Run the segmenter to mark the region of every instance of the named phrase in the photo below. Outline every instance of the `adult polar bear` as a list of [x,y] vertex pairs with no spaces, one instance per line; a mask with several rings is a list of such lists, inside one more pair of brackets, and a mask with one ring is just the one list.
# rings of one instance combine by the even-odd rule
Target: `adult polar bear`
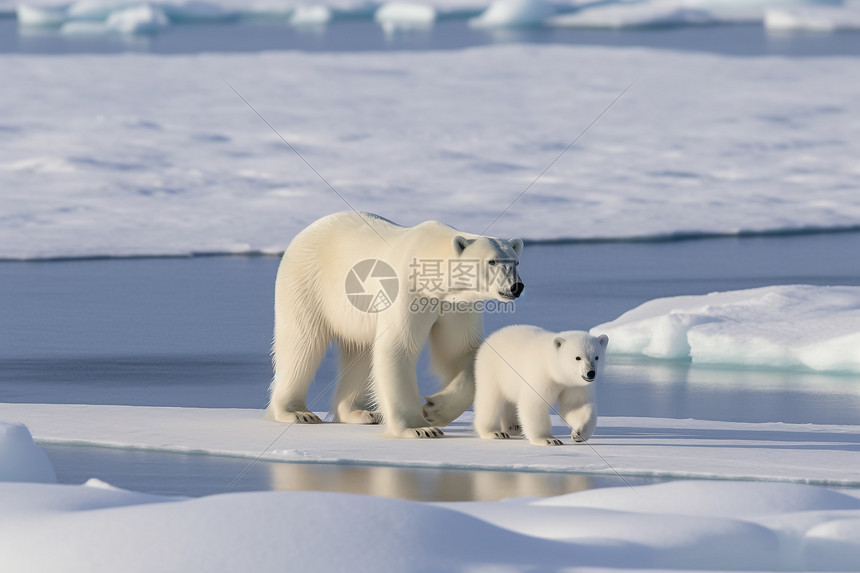
[[[306,393],[329,343],[335,340],[340,348],[340,369],[332,407],[336,421],[355,423],[378,423],[380,413],[390,435],[401,437],[435,437],[443,435],[434,425],[447,425],[470,405],[474,396],[473,360],[482,338],[482,313],[474,309],[473,303],[491,299],[509,301],[519,296],[524,287],[515,268],[524,243],[519,238],[508,241],[458,231],[434,220],[411,227],[401,226],[374,214],[343,212],[323,217],[299,233],[288,246],[278,270],[275,293],[274,371],[267,418],[284,422],[318,423],[320,419],[307,409]],[[397,290],[390,306],[377,312],[358,308],[349,299],[344,285],[353,266],[369,259],[383,261],[397,273]],[[429,337],[433,368],[443,381],[443,390],[428,399],[423,411],[416,376],[417,359]],[[476,281],[468,287],[439,283],[439,276],[421,277],[422,267],[442,270],[445,277],[452,265],[473,264]],[[434,264],[416,265],[424,260]],[[415,304],[420,301],[436,304]]]

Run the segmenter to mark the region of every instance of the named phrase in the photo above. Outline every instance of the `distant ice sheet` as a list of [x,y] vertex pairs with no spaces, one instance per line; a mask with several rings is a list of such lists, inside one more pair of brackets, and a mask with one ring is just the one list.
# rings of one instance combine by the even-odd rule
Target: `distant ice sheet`
[[[249,18],[274,20],[295,19],[299,25],[308,25],[307,15],[329,13],[335,18],[375,18],[390,31],[397,21],[401,26],[407,22],[413,27],[420,21],[422,27],[432,25],[436,15],[453,18],[473,18],[473,24],[480,27],[499,28],[546,25],[571,27],[626,28],[749,23],[764,24],[768,29],[832,31],[855,28],[851,23],[860,13],[857,0],[704,0],[419,0],[412,2],[393,2],[400,7],[394,11],[383,0],[170,0],[143,2],[139,0],[79,0],[70,3],[59,0],[28,0],[22,3],[11,0],[0,0],[0,13],[17,13],[19,23],[26,27],[57,27],[70,22],[103,21],[118,11],[144,7],[163,11],[171,23],[205,23]],[[314,18],[315,25],[325,25],[328,21]],[[72,24],[71,29],[86,27]],[[143,33],[142,29],[125,33]],[[380,19],[380,11],[388,13]],[[404,3],[411,8],[402,10]]]
[[379,213],[405,225],[433,217],[471,232],[482,232],[635,79],[634,86],[487,231],[494,234],[534,239],[660,237],[684,234],[839,228],[860,226],[860,141],[856,119],[860,114],[860,81],[860,60],[853,58],[794,59],[725,57],[644,50],[589,47],[508,45],[448,52],[336,54],[284,53],[178,56],[6,56],[0,59],[4,88],[0,93],[0,259],[283,250],[296,232],[320,216],[349,207],[224,83],[225,79],[355,208]]
[[804,368],[819,371],[849,372],[860,373],[860,287],[821,287],[800,285],[796,286],[778,286],[697,296],[672,297],[650,301],[624,314],[614,321],[595,327],[592,331],[609,334],[611,353],[634,354],[666,359],[690,359],[695,363],[787,368]]

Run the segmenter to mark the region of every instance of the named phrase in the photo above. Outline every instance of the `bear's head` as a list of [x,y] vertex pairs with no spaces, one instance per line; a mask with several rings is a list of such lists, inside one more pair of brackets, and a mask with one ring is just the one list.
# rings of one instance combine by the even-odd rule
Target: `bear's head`
[[[519,239],[504,240],[492,237],[478,236],[469,239],[459,234],[452,239],[453,259],[450,266],[450,291],[457,300],[473,301],[494,299],[504,301],[512,301],[522,294],[524,287],[518,272],[518,258],[523,249],[523,241]],[[463,273],[458,277],[458,269]]]
[[552,341],[553,346],[551,350],[554,358],[549,361],[550,374],[553,380],[561,384],[569,386],[582,386],[592,383],[598,376],[605,362],[603,359],[609,340],[606,334],[595,337],[584,331],[569,331],[558,334]]

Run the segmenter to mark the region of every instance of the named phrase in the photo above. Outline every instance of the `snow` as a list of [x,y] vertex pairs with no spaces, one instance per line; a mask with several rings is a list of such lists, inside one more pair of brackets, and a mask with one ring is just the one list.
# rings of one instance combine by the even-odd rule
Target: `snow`
[[[593,490],[544,499],[522,498],[500,502],[424,503],[335,493],[301,492],[226,493],[194,499],[155,496],[120,490],[93,478],[80,486],[0,482],[0,570],[21,573],[33,571],[280,571],[289,563],[306,563],[314,569],[387,572],[442,570],[497,571],[556,571],[581,568],[723,570],[856,570],[860,547],[860,492],[793,483],[683,481],[654,485]],[[336,424],[292,426],[261,421],[261,411],[62,405],[0,405],[0,419],[27,419],[39,441],[150,448],[169,442],[188,451],[206,451],[207,445],[240,445],[254,459],[275,433],[282,435],[271,451],[286,445],[304,448],[303,461],[316,461],[338,449],[357,461],[410,465],[409,453],[431,465],[451,466],[452,460],[495,461],[497,467],[510,467],[514,459],[540,470],[528,457],[533,453],[577,471],[589,470],[587,445],[540,449],[519,441],[483,442],[456,425],[445,439],[428,441],[396,440],[375,436],[378,428]],[[652,463],[671,467],[679,458],[696,459],[703,467],[727,464],[720,475],[751,475],[764,466],[795,480],[815,480],[815,473],[857,478],[860,426],[795,426],[779,424],[729,424],[628,418],[602,422],[592,446],[625,473],[624,459],[632,458],[633,466]],[[4,424],[20,433],[24,426]]]
[[400,2],[391,2],[383,5],[375,12],[374,19],[388,32],[394,32],[401,30],[417,29],[431,27],[436,18],[436,12],[432,7],[423,4]]
[[860,287],[790,285],[651,300],[607,323],[593,327],[592,332],[610,336],[609,354],[629,354],[668,359],[690,359],[693,363],[860,373]]
[[764,24],[769,31],[781,32],[802,31],[809,31],[823,33],[850,30],[860,30],[860,1],[856,0],[847,1],[844,6],[810,6],[782,8],[771,8],[765,11]]
[[26,423],[39,443],[104,447],[209,454],[276,461],[361,464],[456,469],[579,472],[611,475],[764,480],[860,487],[860,426],[769,423],[748,423],[650,418],[600,417],[595,435],[587,444],[571,444],[570,429],[558,418],[554,418],[554,433],[568,445],[560,447],[536,447],[521,439],[489,441],[479,439],[472,429],[470,412],[445,429],[445,439],[420,441],[385,438],[380,427],[337,424],[313,425],[286,425],[263,420],[263,411],[251,409],[223,409],[57,404],[0,404],[0,419]]
[[41,449],[34,444],[30,432],[24,424],[0,422],[0,482],[31,482],[56,483],[56,477],[52,465]]
[[582,28],[633,28],[715,24],[730,21],[734,23],[748,21],[750,17],[738,15],[718,17],[711,11],[672,4],[667,5],[660,3],[653,5],[649,3],[629,5],[617,5],[609,4],[603,7],[550,17],[546,22],[547,26]]
[[294,26],[318,26],[327,24],[332,18],[332,11],[328,7],[319,5],[312,5],[308,6],[298,6],[292,13],[289,20],[290,24]]
[[163,11],[158,8],[148,4],[141,5],[120,10],[111,13],[106,22],[107,27],[122,33],[130,34],[151,33],[155,32],[168,25],[168,20]]
[[64,56],[6,55],[0,61],[2,119],[0,145],[0,221],[0,259],[280,251],[299,230],[324,214],[349,208],[223,82],[228,80],[351,205],[409,225],[431,218],[480,233],[635,79],[632,88],[487,231],[496,235],[541,239],[629,238],[787,230],[850,228],[860,225],[860,139],[856,136],[860,105],[860,83],[844,81],[860,74],[857,58],[745,58],[597,47],[507,45],[457,51],[344,54],[282,53],[247,54]]
[[470,24],[476,27],[515,27],[540,25],[548,18],[556,12],[554,6],[543,0],[496,0],[478,17],[470,20]]
[[[856,18],[857,0],[676,0],[561,0],[550,2],[543,0],[424,0],[409,4],[415,13],[420,10],[423,25],[431,26],[437,14],[455,18],[466,18],[481,14],[473,23],[481,27],[556,26],[621,28],[715,24],[757,23],[769,28],[826,31],[854,28],[852,21]],[[247,18],[284,20],[299,11],[311,10],[317,13],[327,10],[348,18],[369,18],[385,3],[365,0],[318,0],[307,3],[290,0],[261,0],[249,2],[241,0],[169,0],[152,4],[164,12],[172,23],[196,23]],[[139,6],[141,0],[79,0],[70,4],[61,3],[56,0],[33,0],[20,4],[12,0],[0,0],[0,14],[17,10],[20,24],[24,26],[57,27],[67,21],[94,20],[104,22],[113,12]],[[428,11],[435,15],[430,21],[425,20]]]
[[[845,535],[860,522],[860,501],[853,495],[809,486],[737,483],[681,483],[577,493],[542,501],[524,499],[498,503],[431,504],[331,493],[295,492],[226,494],[197,499],[167,498],[87,486],[3,485],[0,489],[0,506],[6,508],[0,522],[0,567],[9,571],[117,571],[283,571],[285,564],[304,563],[315,570],[394,572],[446,570],[481,571],[565,571],[583,568],[726,570],[856,570],[857,539]],[[699,504],[695,512],[682,506],[692,492]]]

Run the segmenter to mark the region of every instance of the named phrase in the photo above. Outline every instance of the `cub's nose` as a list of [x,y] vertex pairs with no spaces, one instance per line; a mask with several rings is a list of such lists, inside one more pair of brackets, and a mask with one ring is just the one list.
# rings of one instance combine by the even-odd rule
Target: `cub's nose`
[[594,370],[589,370],[586,375],[588,379],[594,379],[596,374]]
[[524,289],[524,284],[521,282],[516,282],[511,288],[511,294],[516,298],[518,298],[522,293]]

